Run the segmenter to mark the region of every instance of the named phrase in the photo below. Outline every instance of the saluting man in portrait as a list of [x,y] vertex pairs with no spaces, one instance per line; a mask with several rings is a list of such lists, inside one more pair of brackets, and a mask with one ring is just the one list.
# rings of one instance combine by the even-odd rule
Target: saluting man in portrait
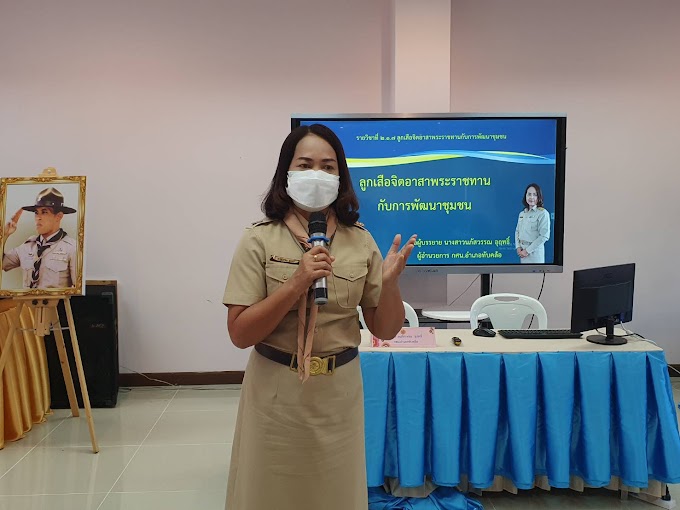
[[64,205],[64,196],[54,186],[39,192],[34,205],[24,206],[15,213],[4,228],[4,241],[16,231],[19,219],[24,211],[33,212],[37,234],[28,238],[24,243],[6,252],[3,248],[2,270],[7,271],[19,268],[23,271],[23,288],[30,289],[67,288],[75,286],[77,266],[77,247],[76,240],[68,235],[61,227],[61,221],[65,214],[76,213],[75,209]]

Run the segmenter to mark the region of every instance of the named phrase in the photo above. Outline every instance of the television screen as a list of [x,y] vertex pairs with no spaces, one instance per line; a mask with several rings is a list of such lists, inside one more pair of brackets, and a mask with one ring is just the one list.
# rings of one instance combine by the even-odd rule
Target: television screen
[[372,234],[384,256],[397,232],[406,240],[413,232],[419,236],[416,246],[408,262],[411,271],[438,273],[561,272],[563,264],[563,225],[566,136],[566,116],[541,114],[448,114],[426,115],[355,114],[351,115],[292,115],[292,127],[317,123],[326,125],[338,135],[345,150],[353,186],[360,203],[360,220]]

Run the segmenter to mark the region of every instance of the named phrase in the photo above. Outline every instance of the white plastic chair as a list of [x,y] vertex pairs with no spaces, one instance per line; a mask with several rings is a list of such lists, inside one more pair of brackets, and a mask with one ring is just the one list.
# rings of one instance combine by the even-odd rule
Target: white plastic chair
[[417,314],[412,306],[404,301],[403,304],[405,311],[405,318],[408,322],[410,327],[419,327],[419,320]]
[[498,293],[479,297],[472,305],[470,313],[470,325],[473,330],[478,327],[478,317],[482,312],[487,314],[492,324],[495,329],[521,329],[525,320],[528,315],[535,315],[538,321],[538,329],[547,329],[547,312],[539,301],[531,297],[523,295],[510,293]]
[[[403,304],[405,312],[405,317],[409,324],[409,327],[419,327],[419,320],[415,311],[413,307],[404,301],[403,300]],[[357,306],[357,310],[359,314],[359,319],[363,329],[368,329],[364,319],[362,311],[361,306]]]

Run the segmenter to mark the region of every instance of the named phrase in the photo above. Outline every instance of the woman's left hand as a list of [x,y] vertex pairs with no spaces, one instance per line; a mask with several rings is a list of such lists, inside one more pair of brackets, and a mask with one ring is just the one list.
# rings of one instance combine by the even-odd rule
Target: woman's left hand
[[383,262],[382,275],[383,283],[396,282],[399,276],[403,271],[407,261],[414,247],[417,235],[412,235],[403,247],[399,249],[401,242],[401,235],[397,234],[394,238],[392,245]]

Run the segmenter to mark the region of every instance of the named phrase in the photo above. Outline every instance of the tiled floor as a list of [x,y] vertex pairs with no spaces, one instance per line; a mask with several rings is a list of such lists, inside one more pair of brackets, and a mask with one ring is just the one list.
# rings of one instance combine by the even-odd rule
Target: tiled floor
[[178,509],[223,510],[226,494],[226,479],[240,389],[238,386],[121,389],[118,406],[113,409],[93,409],[97,437],[101,450],[97,455],[92,454],[86,418],[70,418],[70,410],[55,410],[45,423],[35,426],[22,440],[8,444],[0,453],[0,510],[36,510],[40,509],[97,510]]
[[[56,410],[46,423],[34,426],[24,439],[7,445],[0,453],[0,510],[157,510],[224,510],[228,464],[240,390],[238,386],[122,389],[116,409],[93,409],[97,436],[102,451],[96,456],[91,452],[88,428],[84,418],[70,418],[70,410]],[[504,493],[485,493],[480,499],[486,509],[508,510],[513,509],[655,509],[651,505],[635,500],[620,501],[617,492],[602,490],[587,490],[582,494],[567,490],[542,491],[534,490],[515,495]],[[680,381],[672,383],[676,402],[680,396]],[[670,486],[673,497],[680,498],[680,486]]]

